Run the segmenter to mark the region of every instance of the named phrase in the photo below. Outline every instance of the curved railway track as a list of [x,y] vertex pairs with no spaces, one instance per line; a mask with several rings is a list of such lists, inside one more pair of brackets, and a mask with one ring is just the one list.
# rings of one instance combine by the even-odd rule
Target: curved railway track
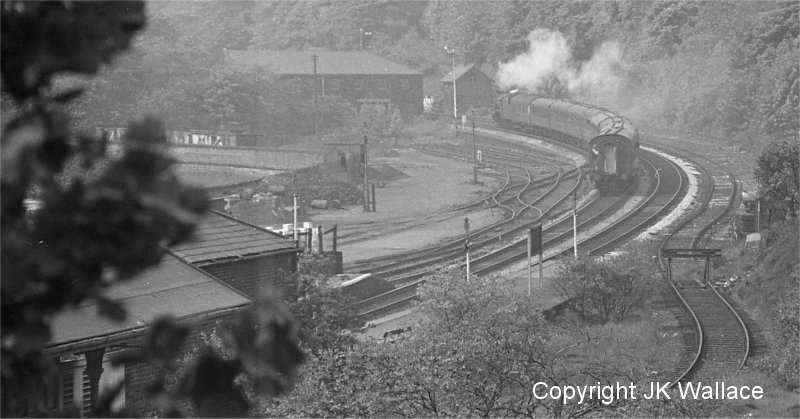
[[[684,309],[687,315],[677,316],[687,350],[677,366],[673,383],[688,381],[711,381],[721,379],[727,374],[741,369],[750,353],[750,338],[745,322],[713,284],[707,284],[700,280],[684,266],[669,284],[675,296]],[[692,164],[698,172],[699,177],[697,197],[698,205],[658,243],[659,260],[663,271],[667,269],[659,250],[666,248],[703,248],[713,240],[713,230],[732,209],[737,195],[737,181],[728,169],[710,160],[686,152],[669,149],[671,153]],[[697,164],[702,159],[704,164]]]
[[[555,183],[542,194],[533,198],[520,197],[520,204],[523,209],[534,208],[538,210],[536,216],[524,220],[520,219],[521,212],[508,212],[508,218],[500,222],[489,225],[471,232],[470,237],[471,251],[475,254],[486,251],[508,240],[512,240],[517,236],[524,233],[529,225],[537,223],[550,213],[570,196],[580,183],[580,176],[575,174],[570,181]],[[464,237],[460,237],[436,246],[407,253],[400,257],[383,262],[370,268],[371,272],[383,277],[396,285],[408,284],[416,281],[426,275],[439,266],[457,261],[463,256]]]
[[[500,210],[505,215],[505,219],[471,231],[470,235],[473,248],[478,248],[498,242],[498,237],[509,237],[529,224],[538,220],[562,201],[560,198],[575,190],[579,184],[581,177],[580,171],[574,167],[564,172],[560,166],[552,165],[553,172],[537,181],[533,182],[529,167],[516,167],[525,172],[525,182],[511,184],[508,174],[504,185],[491,196],[480,201]],[[383,257],[379,257],[348,265],[348,269],[353,271],[370,272],[390,280],[413,270],[419,271],[434,264],[440,265],[446,260],[460,254],[465,239],[461,236],[436,245]],[[469,215],[462,213],[451,216]],[[439,150],[443,156],[447,152]],[[406,282],[412,278],[405,278]]]
[[[676,369],[673,385],[682,381],[711,381],[721,379],[727,374],[741,369],[750,353],[751,347],[750,333],[744,320],[713,284],[706,284],[689,275],[676,276],[669,284],[684,313],[677,316],[687,350]],[[727,168],[705,157],[659,144],[660,149],[665,149],[694,166],[699,176],[698,189],[693,209],[657,243],[660,266],[665,267],[660,250],[666,248],[703,248],[718,242],[718,231],[725,216],[729,214],[735,205],[738,185],[734,176]],[[638,216],[645,218],[639,222],[629,221],[632,226],[618,227],[626,232],[608,233],[618,237],[590,247],[590,254],[600,254],[608,250],[633,232],[638,231],[675,204],[682,191],[688,190],[683,173],[674,176],[675,164],[670,162],[658,169],[652,162],[648,162],[658,174],[655,191],[663,184],[677,185],[674,194],[668,198],[662,192],[660,208],[655,196],[660,196],[653,191],[647,200],[652,206],[642,205],[632,212],[631,221]],[[486,268],[478,268],[475,273],[490,272],[493,266],[511,262],[523,256],[525,243],[521,241],[505,247],[511,251],[491,253],[485,259],[498,258]],[[598,240],[606,234],[596,234],[582,244],[585,249],[589,240]],[[544,233],[545,247],[554,240]],[[377,307],[373,312],[377,313],[384,309]],[[408,287],[408,298],[413,298]],[[390,307],[396,303],[390,302],[385,307]],[[551,234],[560,235],[554,229]],[[615,228],[604,229],[604,233]]]
[[[579,210],[579,233],[593,230],[590,237],[579,244],[597,253],[654,222],[659,216],[676,204],[681,194],[683,182],[680,170],[668,160],[655,155],[648,154],[643,160],[643,164],[649,166],[645,170],[652,174],[658,171],[664,174],[636,193],[644,197],[624,217],[599,228],[596,226],[599,222],[625,205],[628,200],[628,196],[616,197],[600,197]],[[425,264],[426,269],[410,274],[395,278],[395,289],[380,295],[361,301],[358,308],[360,314],[366,318],[372,318],[407,306],[416,296],[416,289],[431,272],[430,265],[443,264],[443,259],[430,258]],[[472,266],[474,274],[484,274],[499,270],[526,257],[526,239],[519,238],[511,243],[481,254],[477,252]],[[571,215],[567,214],[545,225],[543,232],[543,246],[547,248],[558,247],[571,240],[572,230]],[[504,236],[524,236],[527,225],[503,233]],[[460,257],[462,253],[463,238],[452,243],[456,248],[450,257]],[[548,260],[557,257],[562,253],[570,251],[569,247],[565,250],[554,252],[544,260]],[[561,196],[553,206],[562,203],[569,198],[570,192]],[[404,263],[411,267],[416,263],[412,254]],[[497,237],[485,241],[497,243]],[[421,252],[430,254],[430,248]],[[490,249],[488,244],[484,247]]]
[[[435,223],[466,215],[471,211],[494,207],[514,218],[520,213],[530,210],[532,205],[524,200],[522,196],[529,196],[539,190],[545,190],[553,186],[563,174],[563,170],[575,171],[554,160],[545,158],[520,158],[520,152],[513,153],[505,149],[488,149],[484,148],[484,166],[493,170],[480,176],[493,176],[501,179],[501,185],[487,197],[453,208],[447,212],[405,218],[381,224],[380,230],[384,235],[387,230],[397,232],[412,228],[421,223]],[[423,153],[443,157],[467,160],[467,151],[463,146],[452,144],[418,146]],[[367,228],[350,230],[339,235],[339,242],[345,244],[361,240],[376,235],[374,225]],[[405,254],[401,253],[389,256],[370,259],[368,262],[357,262],[346,266],[351,271],[365,271],[365,266],[371,268],[383,262],[400,258]],[[564,178],[571,178],[575,175],[571,172],[566,174]],[[532,171],[535,167],[537,176],[535,180]],[[419,253],[417,250],[408,253]]]

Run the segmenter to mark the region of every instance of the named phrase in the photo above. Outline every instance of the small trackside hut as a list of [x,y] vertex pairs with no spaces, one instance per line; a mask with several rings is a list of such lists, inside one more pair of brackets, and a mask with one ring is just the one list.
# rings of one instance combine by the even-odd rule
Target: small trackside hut
[[198,225],[195,240],[170,248],[170,252],[180,259],[205,271],[228,284],[251,298],[256,298],[263,287],[283,288],[281,271],[288,272],[296,272],[299,251],[297,243],[265,228],[260,227],[212,210]]

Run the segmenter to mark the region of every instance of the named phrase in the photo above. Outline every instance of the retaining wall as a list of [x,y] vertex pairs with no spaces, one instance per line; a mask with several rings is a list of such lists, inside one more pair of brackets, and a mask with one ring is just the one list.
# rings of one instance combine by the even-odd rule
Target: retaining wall
[[223,147],[192,145],[173,145],[171,149],[174,156],[182,163],[208,164],[212,165],[266,169],[289,170],[295,170],[313,166],[322,162],[322,153],[310,151],[261,148],[235,147]]

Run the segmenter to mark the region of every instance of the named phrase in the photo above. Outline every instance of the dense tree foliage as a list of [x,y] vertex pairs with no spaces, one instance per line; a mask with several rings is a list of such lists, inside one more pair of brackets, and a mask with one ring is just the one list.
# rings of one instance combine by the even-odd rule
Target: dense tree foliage
[[[2,90],[15,101],[14,114],[5,117],[2,135],[2,356],[2,389],[4,402],[22,396],[18,393],[40,388],[55,366],[44,351],[51,339],[50,321],[55,313],[89,301],[97,303],[99,315],[119,322],[127,317],[125,306],[105,296],[105,291],[119,281],[134,279],[140,272],[159,263],[167,247],[188,239],[208,205],[204,191],[181,184],[173,170],[162,123],[150,117],[129,124],[118,154],[111,155],[104,140],[74,130],[66,106],[84,91],[81,87],[64,91],[52,80],[65,73],[91,76],[129,46],[132,38],[145,24],[144,2],[13,2],[2,3]],[[264,395],[280,393],[293,385],[297,365],[304,359],[298,345],[296,325],[283,302],[266,296],[241,312],[227,334],[232,357],[225,360],[212,350],[204,350],[194,367],[188,369],[176,394],[164,388],[165,372],[170,369],[189,331],[188,326],[166,317],[158,319],[139,350],[129,352],[127,360],[153,363],[162,374],[151,390],[155,408],[172,416],[180,400],[189,400],[199,414],[214,416],[242,416],[248,407],[240,388],[232,380],[244,372]],[[98,415],[122,414],[110,411],[110,402],[120,387],[92,407]],[[34,196],[42,199],[42,209],[28,216],[23,200]]]
[[763,198],[771,208],[791,216],[796,216],[800,205],[800,147],[796,141],[778,141],[769,145],[758,158],[755,174]]
[[[668,372],[670,347],[664,346],[657,332],[647,323],[595,327],[571,323],[563,325],[545,323],[532,302],[513,293],[510,281],[497,277],[472,277],[468,282],[461,271],[454,269],[437,273],[421,288],[419,308],[423,318],[408,332],[393,339],[371,340],[356,344],[345,351],[312,356],[303,370],[303,377],[295,390],[287,396],[268,401],[259,413],[270,416],[469,417],[520,417],[602,415],[621,405],[618,401],[607,404],[534,398],[531,387],[538,381],[553,385],[639,382],[653,377],[653,370]],[[632,412],[649,415],[651,406],[630,406]],[[654,406],[671,412],[671,407]]]
[[[526,36],[538,28],[559,32],[567,39],[573,71],[583,71],[591,60],[613,61],[621,83],[612,91],[575,91],[581,100],[603,104],[630,116],[642,125],[734,136],[737,142],[758,147],[765,137],[781,138],[798,133],[800,75],[798,3],[794,2],[704,2],[688,1],[638,2],[550,1],[546,2],[380,1],[347,0],[330,2],[307,1],[165,2],[155,5],[152,29],[140,37],[137,51],[121,63],[122,72],[104,74],[92,89],[102,98],[113,97],[113,103],[90,102],[84,108],[88,124],[111,124],[124,115],[140,115],[145,109],[165,115],[168,127],[211,127],[211,121],[202,117],[211,98],[203,93],[218,81],[214,75],[223,71],[223,49],[366,49],[420,70],[426,75],[426,95],[441,94],[440,78],[449,71],[450,60],[443,47],[455,48],[458,63],[483,63],[490,71],[527,50]],[[308,109],[310,96],[299,89],[282,90],[273,83],[259,95],[257,108],[269,109],[266,116],[256,113],[236,115],[258,130],[275,135],[290,133],[304,135],[303,118],[289,117]],[[246,102],[250,91],[224,90],[225,102]],[[614,41],[622,53],[619,58],[608,56],[602,46]]]

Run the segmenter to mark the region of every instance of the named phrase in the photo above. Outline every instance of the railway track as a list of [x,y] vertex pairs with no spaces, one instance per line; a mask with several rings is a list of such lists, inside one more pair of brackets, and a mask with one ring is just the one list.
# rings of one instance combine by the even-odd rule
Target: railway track
[[[504,214],[504,219],[484,227],[472,230],[470,236],[474,247],[479,248],[490,242],[483,239],[491,238],[492,243],[498,242],[498,238],[510,234],[533,221],[540,219],[542,215],[552,209],[560,197],[576,188],[581,177],[580,171],[574,167],[563,170],[561,165],[555,165],[547,160],[549,174],[534,181],[530,168],[513,164],[505,168],[512,167],[524,173],[524,182],[513,183],[508,172],[504,185],[493,194],[477,203],[457,208],[453,211],[459,211],[489,205]],[[370,272],[388,279],[407,273],[411,270],[421,270],[433,264],[441,264],[443,260],[458,254],[463,246],[463,235],[433,246],[377,258],[348,265],[348,269],[352,271]],[[448,147],[436,146],[436,154],[447,156],[448,151],[454,152],[457,157],[462,150],[458,147],[452,145]],[[541,165],[541,159],[527,160]],[[469,215],[463,212],[452,216]]]
[[[534,193],[518,195],[516,204],[518,209],[507,209],[507,219],[470,232],[470,241],[472,252],[478,254],[517,237],[525,232],[528,226],[539,222],[572,194],[580,183],[581,177],[577,171],[564,176],[538,196]],[[415,281],[425,275],[430,273],[433,268],[458,260],[463,255],[464,237],[459,237],[436,246],[409,252],[399,257],[389,259],[361,267],[388,280],[395,285],[404,285]],[[526,209],[535,209],[530,216],[522,217]]]
[[[645,196],[629,210],[629,215],[606,225],[598,226],[601,221],[625,205],[628,200],[625,196],[619,197],[600,197],[579,210],[579,232],[591,232],[590,238],[582,241],[581,246],[599,252],[652,223],[662,214],[677,203],[683,184],[680,170],[668,160],[655,155],[649,155],[643,159],[647,171],[653,176],[657,171],[663,175],[653,177],[656,181],[636,192],[637,196]],[[386,293],[361,301],[358,308],[360,314],[367,319],[406,307],[416,296],[416,288],[425,281],[425,276],[431,273],[431,269],[427,269],[395,279],[396,288]],[[526,254],[526,241],[519,237],[512,242],[483,254],[477,253],[473,263],[473,272],[479,275],[496,271],[525,258]],[[570,214],[566,214],[544,225],[543,238],[545,248],[563,247],[564,242],[569,242],[572,234],[572,222]],[[457,246],[454,256],[460,256],[463,240],[458,240],[453,245]],[[523,226],[506,235],[520,235],[528,226]],[[553,252],[544,260],[552,259],[570,249]],[[442,259],[434,259],[424,265],[442,264]],[[571,195],[567,194],[560,198],[556,205],[565,201]],[[413,257],[405,262],[411,266],[415,263]]]
[[[674,372],[673,384],[683,381],[711,381],[723,378],[727,374],[741,369],[750,353],[752,342],[744,319],[714,286],[692,277],[692,272],[684,270],[684,274],[674,278],[670,285],[676,299],[680,301],[682,315],[677,315],[687,351]],[[700,248],[717,245],[726,237],[720,238],[720,230],[724,231],[723,219],[734,207],[737,195],[737,182],[731,171],[708,158],[666,146],[659,145],[697,168],[699,180],[695,200],[688,215],[658,242],[658,250],[665,248]],[[619,238],[594,247],[590,254],[599,254],[616,245],[626,234],[617,234]],[[650,211],[654,217],[664,212],[676,200],[673,196],[660,210],[656,204],[649,210],[638,210],[641,215]],[[508,261],[521,257],[518,249],[504,256]],[[627,235],[648,223],[644,221],[628,229]],[[679,176],[679,189],[686,191],[685,177]],[[671,180],[658,179],[666,183],[677,183],[673,176]],[[663,270],[664,264],[659,251],[659,259]],[[592,238],[604,236],[599,233]]]
[[[744,364],[750,352],[750,336],[744,320],[713,284],[707,284],[698,278],[696,266],[678,265],[677,271],[669,285],[686,314],[677,316],[686,349],[676,369],[674,383],[686,381],[711,381],[723,378],[726,374],[739,370]],[[699,181],[695,208],[683,220],[661,239],[658,245],[659,250],[667,248],[703,248],[714,240],[714,229],[733,207],[737,194],[737,181],[728,169],[708,159],[682,151],[669,150],[697,168]],[[659,260],[663,270],[666,266],[659,252]],[[701,165],[697,160],[703,160]]]
[[[556,183],[564,170],[573,169],[551,159],[543,158],[520,158],[521,153],[503,149],[488,149],[482,145],[484,160],[483,167],[492,169],[480,176],[493,176],[500,179],[501,185],[487,197],[453,208],[447,212],[405,218],[381,225],[381,231],[397,232],[412,228],[421,223],[434,223],[467,215],[472,211],[494,206],[500,211],[514,215],[517,211],[524,212],[532,209],[524,207],[528,204],[522,200],[522,195],[529,195],[538,190],[546,190]],[[471,149],[467,152],[466,147],[454,144],[440,144],[417,147],[422,152],[432,155],[471,161]],[[339,242],[345,244],[362,240],[376,234],[374,226],[368,228],[345,231],[339,237]],[[371,259],[370,268],[386,260],[395,260],[403,254],[388,257]],[[351,271],[364,271],[364,262],[346,266]],[[573,177],[573,173],[568,173],[566,177]]]

